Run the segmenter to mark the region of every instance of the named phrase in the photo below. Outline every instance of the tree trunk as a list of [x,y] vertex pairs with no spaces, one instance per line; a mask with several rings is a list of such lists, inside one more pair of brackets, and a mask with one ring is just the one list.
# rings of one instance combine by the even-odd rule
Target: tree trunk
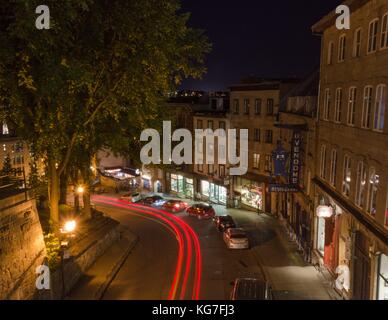
[[56,231],[59,227],[59,191],[60,179],[56,168],[55,161],[56,160],[49,160],[49,197],[50,217],[50,221]]
[[65,171],[61,176],[60,181],[60,198],[59,203],[62,204],[66,204],[67,202],[67,191],[68,179],[68,175]]
[[88,220],[92,218],[91,203],[90,199],[90,195],[89,188],[86,188],[86,189],[83,195],[84,211],[84,216],[86,220]]

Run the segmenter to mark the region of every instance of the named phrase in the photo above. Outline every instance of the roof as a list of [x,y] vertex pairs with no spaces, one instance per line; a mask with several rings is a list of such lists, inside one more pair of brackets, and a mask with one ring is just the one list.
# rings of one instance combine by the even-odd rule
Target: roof
[[[312,29],[313,33],[322,33],[328,28],[334,25],[337,17],[338,17],[334,9],[320,20],[312,26]],[[364,5],[371,0],[347,0],[342,3],[343,5],[347,5],[350,9],[351,12],[353,12]]]
[[239,84],[232,85],[229,87],[230,91],[258,91],[263,90],[261,91],[270,90],[279,90],[281,85],[284,84],[289,84],[298,83],[301,79],[293,78],[271,79],[259,79],[255,78],[256,82],[247,82]]

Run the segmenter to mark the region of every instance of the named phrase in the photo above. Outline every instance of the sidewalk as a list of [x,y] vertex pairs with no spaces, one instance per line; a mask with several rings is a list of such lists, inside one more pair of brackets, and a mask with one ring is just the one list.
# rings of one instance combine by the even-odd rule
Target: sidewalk
[[69,300],[99,300],[103,298],[105,291],[125,260],[133,249],[138,240],[137,236],[125,229],[120,227],[121,236],[119,241],[113,244],[84,274],[76,286],[66,298]]

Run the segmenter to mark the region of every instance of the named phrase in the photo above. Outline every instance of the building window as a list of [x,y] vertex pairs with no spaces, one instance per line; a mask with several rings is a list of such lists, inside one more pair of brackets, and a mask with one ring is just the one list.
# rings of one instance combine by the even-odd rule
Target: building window
[[197,167],[197,171],[199,172],[203,172],[203,165],[202,164],[198,164]]
[[334,49],[334,42],[330,42],[328,48],[327,63],[328,65],[332,65],[333,61]]
[[347,117],[347,124],[353,126],[355,125],[355,114],[356,110],[357,92],[357,88],[355,87],[351,87],[349,90],[348,112]]
[[265,157],[265,171],[268,172],[272,172],[272,158],[271,154],[267,154]]
[[260,129],[254,129],[254,141],[260,142]]
[[225,177],[225,165],[219,165],[219,177],[221,178]]
[[353,47],[353,57],[360,57],[361,53],[361,43],[362,29],[360,28],[356,30],[354,34]]
[[377,48],[377,43],[378,25],[378,19],[376,19],[369,23],[368,42],[368,51],[366,52],[370,53],[375,52]]
[[259,99],[255,99],[255,114],[257,115],[261,115],[262,101],[262,100],[258,98]]
[[197,120],[197,129],[202,129],[203,127],[203,121],[201,120]]
[[362,123],[362,127],[365,128],[370,128],[371,117],[372,103],[372,98],[373,88],[372,86],[368,86],[364,88],[364,99],[363,104]]
[[379,175],[376,174],[376,172],[375,168],[370,168],[370,173],[369,188],[368,193],[369,197],[368,206],[368,211],[371,216],[374,217],[376,216],[377,199],[377,195],[379,182]]
[[374,112],[374,130],[379,131],[383,131],[384,127],[385,110],[386,104],[386,85],[378,85],[376,91],[375,109]]
[[326,177],[326,145],[322,145],[321,147],[320,162],[320,177],[323,179],[327,178]]
[[213,121],[212,120],[208,120],[207,124],[208,122],[208,129],[214,130],[213,129]]
[[226,130],[226,123],[224,121],[220,121],[219,124],[219,128],[225,130]]
[[239,114],[239,101],[238,99],[234,99],[233,108],[234,115],[235,114]]
[[208,173],[209,175],[213,175],[214,173],[214,165],[212,164],[208,164]]
[[357,169],[356,194],[356,205],[362,208],[364,208],[365,204],[366,182],[367,177],[366,174],[366,170],[365,165],[363,161],[359,161]]
[[274,100],[272,99],[267,99],[267,115],[273,115],[274,113]]
[[388,13],[386,14],[385,14],[382,20],[381,38],[381,49],[385,49],[388,48]]
[[331,159],[330,176],[330,183],[334,186],[336,185],[337,171],[337,153],[336,149],[333,149],[331,155]]
[[255,169],[259,169],[260,167],[260,154],[254,154],[253,157],[253,168]]
[[345,60],[346,52],[346,35],[341,35],[339,39],[339,45],[338,58],[338,62],[343,62]]
[[3,135],[7,135],[9,134],[9,130],[7,124],[4,122],[2,125],[2,133]]
[[330,104],[331,102],[330,89],[326,88],[328,89],[325,89],[324,100],[323,117],[324,120],[329,120],[330,114]]
[[265,143],[272,144],[273,142],[273,131],[271,130],[266,130],[265,141]]
[[248,99],[244,99],[244,114],[249,115],[250,109],[249,111],[250,107],[250,100]]
[[334,121],[339,123],[340,121],[341,123],[342,105],[342,90],[341,88],[337,88],[336,92],[335,103],[335,117]]
[[343,187],[342,191],[345,196],[349,197],[350,195],[351,177],[351,158],[347,155],[346,154],[344,158],[343,173]]

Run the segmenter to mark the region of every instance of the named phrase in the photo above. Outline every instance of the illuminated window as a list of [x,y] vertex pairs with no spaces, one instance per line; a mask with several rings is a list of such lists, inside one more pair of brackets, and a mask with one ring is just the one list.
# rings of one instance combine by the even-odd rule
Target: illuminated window
[[274,100],[272,99],[267,99],[267,115],[273,115],[274,111]]
[[270,172],[272,172],[272,158],[271,154],[267,154],[265,157],[265,171]]
[[260,154],[254,154],[253,157],[253,168],[255,169],[259,169],[260,167]]
[[377,43],[378,25],[378,19],[374,19],[369,25],[368,40],[368,48],[367,52],[370,53],[376,51],[377,47]]
[[2,128],[2,133],[3,135],[7,135],[9,134],[9,130],[7,124],[5,123],[3,123]]
[[347,124],[352,126],[355,125],[355,114],[356,110],[357,92],[357,88],[355,87],[351,87],[349,90],[348,112],[347,117]]
[[365,165],[363,161],[358,162],[357,172],[357,176],[356,187],[357,187],[356,192],[356,203],[359,207],[364,208],[365,204],[366,188],[366,182],[367,176]]
[[343,171],[343,187],[342,191],[344,195],[345,195],[348,197],[350,196],[351,178],[351,158],[347,155],[346,154],[344,158]]
[[384,127],[385,110],[386,104],[386,85],[381,85],[377,86],[376,92],[376,96],[374,114],[374,130],[379,131],[383,131]]
[[368,211],[372,217],[376,216],[377,196],[379,181],[380,177],[376,173],[376,171],[374,167],[370,168],[369,183],[368,196],[369,194],[368,205]]
[[364,89],[364,99],[363,103],[362,122],[362,127],[365,128],[370,128],[371,120],[372,102],[372,98],[373,90],[372,86],[366,86]]

